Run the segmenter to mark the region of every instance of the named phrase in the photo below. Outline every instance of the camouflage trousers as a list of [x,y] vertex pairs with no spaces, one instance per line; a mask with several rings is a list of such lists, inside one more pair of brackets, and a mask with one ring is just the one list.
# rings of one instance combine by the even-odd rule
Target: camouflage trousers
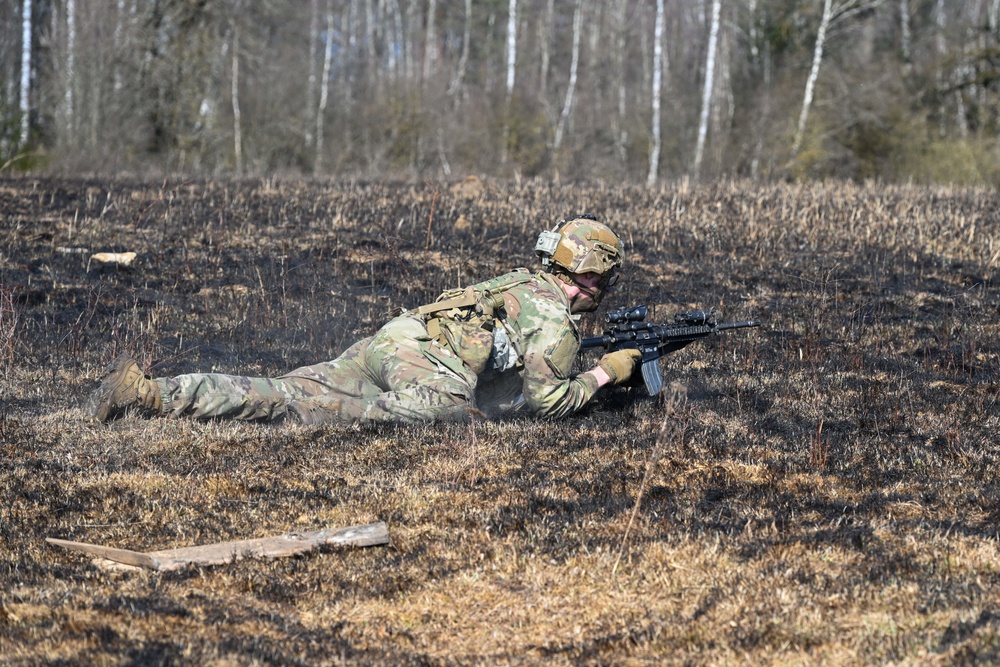
[[216,373],[190,374],[155,380],[162,393],[164,414],[197,418],[229,418],[247,420],[276,420],[284,417],[288,403],[295,401],[314,401],[337,410],[341,419],[410,422],[463,418],[475,403],[476,376],[451,351],[430,338],[422,319],[411,315],[402,315],[385,324],[374,336],[358,341],[335,360],[299,368],[277,378],[244,377]]

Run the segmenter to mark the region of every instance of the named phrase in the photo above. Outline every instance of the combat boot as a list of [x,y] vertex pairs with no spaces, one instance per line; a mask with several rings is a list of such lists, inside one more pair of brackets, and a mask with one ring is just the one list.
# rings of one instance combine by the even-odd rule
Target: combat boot
[[317,425],[341,421],[343,420],[341,413],[342,401],[325,396],[319,396],[297,401],[292,401],[286,406],[287,417],[293,421],[303,425]]
[[157,384],[145,376],[136,362],[128,354],[122,354],[108,367],[100,385],[87,400],[85,411],[90,417],[100,422],[105,422],[132,406],[144,408],[156,414],[162,411],[162,397]]

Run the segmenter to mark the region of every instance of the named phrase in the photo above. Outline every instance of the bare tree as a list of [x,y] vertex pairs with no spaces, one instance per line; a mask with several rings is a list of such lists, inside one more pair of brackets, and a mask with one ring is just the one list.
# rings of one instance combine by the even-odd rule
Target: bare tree
[[509,0],[508,9],[507,38],[506,54],[507,52],[506,85],[505,89],[508,103],[512,95],[515,83],[516,64],[517,54],[517,0]]
[[664,0],[656,0],[656,15],[654,27],[652,88],[652,112],[651,133],[652,137],[647,184],[651,186],[656,183],[658,176],[661,145],[661,104],[663,69]]
[[550,50],[553,20],[554,14],[554,0],[547,0],[543,20],[539,22],[539,31],[540,57],[539,88],[538,95],[543,105],[547,105],[548,83],[548,77],[550,65]]
[[807,81],[802,105],[792,148],[793,155],[797,155],[801,146],[813,98],[816,81],[818,76],[824,50],[826,35],[832,16],[832,0],[824,0],[823,11],[814,49],[811,69]]
[[463,88],[463,84],[468,63],[471,38],[472,8],[472,0],[465,0],[465,16],[463,33],[461,54],[458,65],[449,86],[448,93],[450,95],[455,96],[455,106],[457,107],[462,97]]
[[561,146],[566,125],[572,111],[574,94],[577,82],[581,36],[582,30],[583,0],[576,0],[573,27],[573,42],[569,80],[564,103],[554,135],[553,148],[553,157],[557,158]]
[[506,45],[506,63],[505,106],[505,118],[503,124],[503,131],[501,155],[501,164],[507,164],[510,138],[510,119],[511,105],[515,81],[517,50],[517,0],[509,0]]
[[231,99],[233,118],[234,151],[235,169],[238,174],[243,173],[242,120],[239,99],[239,80],[240,28],[234,19],[232,32],[231,77]]
[[615,5],[616,9],[616,35],[614,53],[614,70],[618,90],[617,103],[617,113],[614,119],[614,127],[615,147],[621,164],[625,165],[627,158],[626,148],[628,137],[625,121],[626,121],[627,85],[625,62],[627,23],[627,3],[620,2]]
[[319,25],[320,21],[319,0],[310,0],[310,22],[308,34],[306,105],[305,131],[304,135],[306,151],[312,150],[314,138],[313,128],[316,124],[312,115],[316,108],[316,96],[317,74],[316,52],[319,36]]
[[65,40],[66,58],[65,71],[64,116],[66,140],[76,143],[75,130],[75,103],[74,88],[76,84],[76,69],[75,64],[77,33],[76,22],[76,0],[66,0],[65,9],[66,14],[65,18],[66,36]]
[[377,46],[379,36],[377,14],[375,0],[365,0],[366,28],[366,39],[367,59],[370,69],[370,76],[374,81],[378,95],[380,96],[382,91],[381,86],[381,67],[377,66],[378,61]]
[[419,7],[419,3],[411,1],[407,5],[405,16],[405,24],[403,27],[403,48],[405,77],[407,81],[413,81],[416,77],[416,49],[414,43],[415,33],[417,33],[419,25],[417,14]]
[[31,111],[30,88],[32,63],[31,58],[33,42],[32,23],[32,0],[24,0],[22,11],[22,34],[21,67],[19,106],[20,116],[20,147],[25,147],[29,142],[30,116]]
[[324,121],[329,95],[329,87],[332,64],[334,29],[334,21],[333,0],[328,0],[326,11],[326,38],[322,74],[320,84],[320,96],[316,119],[316,142],[314,166],[314,173],[322,173],[324,154]]
[[702,99],[702,104],[693,169],[693,174],[696,179],[700,176],[701,165],[703,157],[705,143],[707,135],[710,109],[712,104],[712,95],[714,88],[715,65],[721,10],[721,0],[713,0],[710,32],[708,48],[706,57],[705,76]]
[[911,21],[910,14],[909,0],[899,0],[901,43],[901,53],[904,63],[909,63],[911,59],[911,29],[910,25]]
[[793,156],[797,155],[801,147],[815,91],[816,82],[818,78],[828,31],[835,22],[865,10],[874,8],[881,4],[882,0],[872,0],[865,2],[858,0],[846,0],[835,5],[831,0],[824,0],[823,9],[814,49],[811,68],[806,84],[805,92],[792,148]]
[[[939,61],[939,87],[943,90],[949,87],[954,87],[952,94],[955,101],[955,120],[960,136],[964,138],[968,136],[968,124],[966,118],[965,102],[960,87],[952,85],[956,72],[952,72],[950,75],[946,73],[944,64],[948,58],[948,48],[946,32],[947,20],[944,0],[936,0],[934,13],[936,32],[936,42]],[[944,124],[941,132],[945,131]]]
[[430,80],[431,76],[436,64],[438,53],[437,46],[436,23],[435,24],[437,9],[436,0],[429,0],[427,21],[423,69],[423,78],[425,81]]

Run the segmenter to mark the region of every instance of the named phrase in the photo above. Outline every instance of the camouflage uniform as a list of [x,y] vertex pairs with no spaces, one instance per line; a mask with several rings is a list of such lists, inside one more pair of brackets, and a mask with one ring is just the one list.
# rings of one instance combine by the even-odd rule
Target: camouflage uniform
[[[438,309],[426,307],[402,314],[385,324],[375,335],[355,343],[337,359],[297,369],[276,378],[255,378],[216,374],[192,374],[154,380],[162,395],[162,413],[199,418],[221,417],[272,420],[284,417],[290,402],[321,405],[339,413],[340,419],[411,422],[463,418],[471,407],[493,413],[510,405],[521,395],[533,415],[559,417],[574,413],[587,403],[599,387],[592,374],[571,374],[581,337],[570,311],[570,301],[553,274],[546,272],[532,274],[523,269],[474,286],[466,295],[496,294],[491,305],[484,310],[477,305]],[[454,292],[441,296],[445,305],[456,299]]]

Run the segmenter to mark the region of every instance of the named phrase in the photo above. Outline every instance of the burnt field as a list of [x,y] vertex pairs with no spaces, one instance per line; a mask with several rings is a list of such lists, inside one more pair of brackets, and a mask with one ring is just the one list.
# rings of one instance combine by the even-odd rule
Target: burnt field
[[[0,179],[0,660],[5,664],[832,664],[993,662],[1000,658],[1000,293],[1000,197],[988,190],[738,184],[646,188],[483,183],[138,182]],[[579,211],[594,213],[620,231],[630,251],[624,280],[601,311],[582,320],[583,335],[594,335],[607,308],[647,304],[655,321],[692,308],[717,307],[723,320],[761,319],[764,325],[693,344],[661,361],[666,382],[683,384],[684,392],[653,400],[626,388],[608,391],[582,413],[558,423],[515,414],[499,421],[416,426],[342,424],[327,428],[128,417],[102,426],[88,423],[80,407],[107,362],[126,349],[157,376],[204,370],[266,376],[331,357],[379,326],[393,307],[417,307],[446,289],[536,262],[531,249],[540,228]],[[304,556],[156,572],[102,570],[87,556],[47,545],[48,537],[147,551],[373,522],[386,521],[392,544],[368,548],[328,547]],[[97,252],[137,253],[128,267],[92,259]]]

